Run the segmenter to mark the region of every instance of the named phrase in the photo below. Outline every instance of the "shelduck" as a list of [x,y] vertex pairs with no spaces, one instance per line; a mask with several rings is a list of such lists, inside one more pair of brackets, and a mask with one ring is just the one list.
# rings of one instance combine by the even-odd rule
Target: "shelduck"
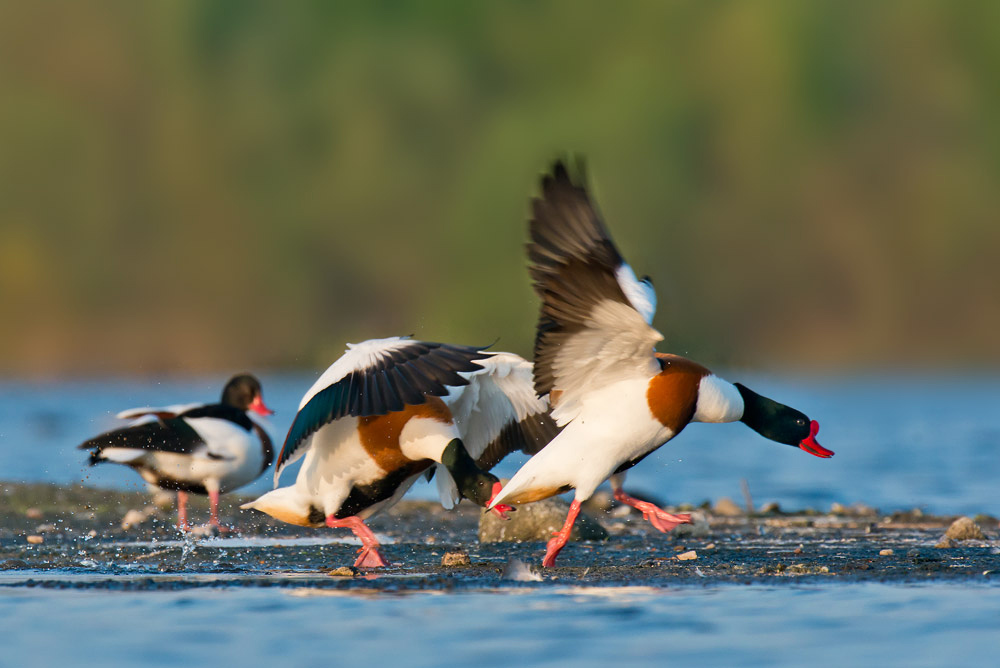
[[[538,452],[557,431],[548,414],[547,400],[537,397],[532,386],[531,363],[511,353],[490,353],[481,348],[429,342],[394,337],[349,344],[346,353],[324,372],[304,397],[276,462],[275,487],[284,468],[305,455],[294,485],[274,489],[242,507],[256,509],[287,523],[313,527],[350,528],[363,543],[354,566],[368,568],[387,566],[376,537],[363,521],[395,504],[421,475],[435,475],[442,503],[448,509],[464,497],[485,507],[500,488],[499,480],[487,471],[511,451]],[[494,503],[493,510],[502,516],[510,507]]]
[[640,510],[656,529],[664,532],[691,520],[687,514],[672,514],[652,504],[632,498],[621,489],[628,469],[681,432],[689,422],[722,423],[740,421],[770,440],[798,447],[814,456],[826,458],[835,454],[817,443],[818,423],[799,411],[758,394],[738,383],[729,383],[694,361],[653,350],[663,336],[651,326],[656,306],[656,294],[649,279],[639,280],[619,253],[579,177],[573,178],[560,160],[542,181],[542,196],[533,200],[528,252],[534,288],[542,301],[534,351],[534,385],[539,396],[550,398],[552,417],[562,430],[543,450],[526,462],[494,499],[492,504],[521,504],[576,490],[564,527],[548,542],[543,566],[550,567],[567,541],[581,505],[603,481],[610,480],[615,499]]
[[268,433],[269,425],[263,418],[273,413],[263,401],[261,383],[253,375],[241,374],[231,378],[225,386],[219,403],[177,405],[158,408],[146,407],[122,411],[115,417],[132,422],[128,426],[104,433],[81,444],[78,448],[90,451],[89,465],[93,466],[103,462],[112,462],[129,466],[138,472],[147,483],[177,493],[178,527],[183,531],[189,530],[186,508],[188,493],[208,495],[210,500],[210,525],[225,532],[218,519],[219,495],[247,484],[261,475],[270,465],[274,457],[273,443]]

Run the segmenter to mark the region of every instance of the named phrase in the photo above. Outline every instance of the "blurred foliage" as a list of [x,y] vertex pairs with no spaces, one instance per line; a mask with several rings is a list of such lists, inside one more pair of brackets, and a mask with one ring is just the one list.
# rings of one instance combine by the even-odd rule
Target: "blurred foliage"
[[638,273],[652,275],[661,299],[656,324],[668,338],[661,348],[717,364],[835,367],[906,363],[920,366],[1000,360],[1000,187],[1000,2],[578,2],[270,2],[245,0],[75,3],[42,1],[0,3],[0,371],[14,374],[129,373],[327,365],[349,341],[405,333],[435,340],[482,343],[529,354],[537,305],[528,282],[523,250],[529,197],[554,156],[585,156],[592,186],[617,242]]

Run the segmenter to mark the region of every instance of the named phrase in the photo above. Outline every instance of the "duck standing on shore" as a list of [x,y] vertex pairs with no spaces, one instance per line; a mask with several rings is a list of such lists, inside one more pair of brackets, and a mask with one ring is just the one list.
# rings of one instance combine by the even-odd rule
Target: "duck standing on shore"
[[[550,440],[557,430],[548,415],[548,400],[537,397],[532,386],[531,364],[515,354],[486,352],[482,348],[418,341],[400,336],[348,345],[348,349],[306,393],[277,460],[275,486],[284,468],[305,455],[294,485],[275,489],[242,507],[259,510],[287,523],[313,527],[350,528],[363,544],[354,566],[369,568],[386,567],[377,539],[363,521],[395,504],[422,474],[435,475],[443,506],[450,508],[463,497],[485,507],[500,488],[500,482],[487,471],[514,449],[534,454]],[[494,504],[493,511],[502,516],[510,507]]]
[[690,422],[722,423],[740,421],[768,439],[800,448],[823,459],[834,455],[815,441],[819,425],[799,411],[718,377],[706,368],[685,358],[656,352],[653,346],[664,337],[651,326],[657,299],[649,279],[638,280],[613,243],[580,178],[572,179],[565,165],[559,161],[542,182],[542,196],[533,200],[528,251],[534,288],[542,301],[534,351],[533,383],[539,396],[549,398],[554,421],[563,430],[542,450],[526,463],[492,501],[493,505],[527,503],[576,489],[564,527],[548,542],[543,566],[552,566],[568,538],[581,505],[608,478],[616,500],[639,509],[655,528],[664,532],[690,520],[690,515],[669,513],[651,503],[635,499],[622,490],[626,471],[679,433]]
[[219,403],[136,408],[121,412],[115,417],[132,421],[129,426],[107,432],[86,441],[78,448],[90,451],[89,465],[93,466],[103,462],[113,462],[132,467],[152,486],[177,492],[178,526],[183,532],[189,530],[186,506],[188,493],[208,495],[210,500],[210,526],[225,532],[218,518],[219,495],[252,482],[266,470],[274,458],[274,452],[265,417],[274,413],[263,403],[261,383],[249,373],[232,377],[225,386]]

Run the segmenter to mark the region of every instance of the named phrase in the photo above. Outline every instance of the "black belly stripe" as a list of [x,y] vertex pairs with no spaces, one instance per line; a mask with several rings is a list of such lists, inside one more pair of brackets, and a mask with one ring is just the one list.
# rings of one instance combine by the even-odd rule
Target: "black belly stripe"
[[353,516],[374,505],[391,497],[405,480],[429,467],[434,463],[430,460],[420,460],[399,468],[376,481],[365,485],[355,485],[339,509],[333,516],[337,519],[342,519]]

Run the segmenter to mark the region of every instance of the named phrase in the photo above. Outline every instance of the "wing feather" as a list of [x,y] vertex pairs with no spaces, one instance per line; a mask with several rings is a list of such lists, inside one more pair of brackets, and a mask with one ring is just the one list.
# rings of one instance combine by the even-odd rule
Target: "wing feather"
[[542,448],[559,431],[548,414],[548,400],[536,396],[532,384],[532,364],[512,353],[495,353],[479,361],[482,370],[464,374],[469,383],[467,387],[453,388],[446,400],[458,427],[467,450],[481,468],[488,471],[512,451],[519,450],[533,454]]
[[428,396],[446,396],[452,386],[461,386],[468,383],[463,374],[481,369],[476,361],[488,355],[482,348],[416,341],[400,337],[350,344],[346,353],[328,369],[305,395],[276,461],[275,482],[277,486],[281,471],[304,454],[310,444],[312,435],[323,426],[346,416],[361,417],[381,415],[425,402]]
[[540,396],[559,390],[551,412],[558,425],[564,425],[579,414],[584,396],[595,386],[604,386],[633,375],[653,375],[658,369],[654,355],[654,345],[664,337],[650,325],[655,311],[655,293],[649,283],[636,280],[634,273],[619,253],[579,177],[574,181],[563,162],[557,162],[551,174],[542,179],[542,196],[533,201],[533,217],[529,225],[531,240],[528,250],[535,290],[542,300],[534,350],[534,386]]

